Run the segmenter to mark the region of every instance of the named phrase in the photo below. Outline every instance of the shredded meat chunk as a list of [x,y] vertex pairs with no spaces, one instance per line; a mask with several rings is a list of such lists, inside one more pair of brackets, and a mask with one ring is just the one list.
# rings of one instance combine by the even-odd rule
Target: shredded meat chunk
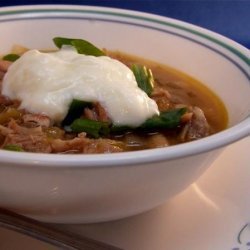
[[110,120],[107,113],[104,108],[103,108],[99,102],[94,102],[93,104],[93,108],[85,108],[84,111],[84,117],[86,117],[88,119],[92,120],[105,122],[109,122]]
[[199,139],[208,136],[210,131],[210,127],[205,116],[203,111],[199,108],[197,107],[193,107],[192,110],[192,115],[190,115],[190,119],[183,128],[181,133],[180,136],[181,141],[189,141]]
[[13,120],[11,120],[8,125],[7,129],[8,129],[7,133],[5,133],[5,141],[4,139],[3,147],[7,145],[17,145],[21,147],[24,151],[31,152],[37,152],[50,153],[51,151],[51,147],[48,140],[46,136],[43,132],[40,126],[35,128],[27,128],[19,125]]
[[83,152],[83,150],[88,141],[88,139],[86,138],[77,137],[69,140],[57,139],[51,141],[52,152],[55,153],[66,153],[70,152],[71,153],[78,153]]
[[84,133],[81,133],[78,137],[68,140],[56,139],[51,141],[52,152],[57,153],[104,153],[121,152],[123,151],[118,142],[113,140],[107,139],[90,139],[86,137]]
[[9,136],[7,135],[13,132],[12,129],[6,127],[2,125],[0,125],[0,134],[3,136]]
[[23,118],[24,123],[33,123],[38,126],[46,127],[48,128],[51,124],[51,120],[48,116],[39,114],[32,114],[28,113],[28,114],[23,115],[22,120]]
[[[16,108],[20,105],[20,101],[16,100],[12,100],[5,96],[0,93],[0,106],[9,106],[16,107]],[[1,88],[1,81],[0,83],[0,90]]]
[[2,105],[7,106],[12,104],[13,103],[12,100],[11,100],[5,96],[0,94],[0,105]]
[[165,111],[169,109],[170,109],[171,105],[171,98],[170,94],[167,90],[160,87],[155,87],[153,93],[151,94],[151,98],[155,100],[160,111]]
[[84,111],[84,117],[88,119],[97,121],[98,120],[96,112],[89,108],[85,108]]
[[2,146],[3,148],[7,145],[16,145],[20,146],[23,150],[28,152],[57,153],[104,153],[119,152],[123,151],[121,146],[122,144],[116,141],[108,139],[93,139],[87,138],[85,133],[80,134],[76,137],[72,139],[49,139],[43,131],[41,125],[34,128],[29,128],[18,125],[13,119],[9,123],[8,127],[0,126],[0,131],[1,135],[6,136]]

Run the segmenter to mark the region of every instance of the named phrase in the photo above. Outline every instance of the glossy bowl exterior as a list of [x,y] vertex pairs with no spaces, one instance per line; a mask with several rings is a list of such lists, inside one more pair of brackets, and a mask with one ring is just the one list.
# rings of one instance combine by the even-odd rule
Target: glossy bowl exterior
[[44,221],[70,223],[95,222],[117,219],[143,212],[160,204],[181,191],[198,178],[210,165],[220,152],[223,147],[250,134],[250,100],[249,51],[238,44],[217,34],[192,25],[175,20],[148,14],[117,9],[83,6],[55,6],[30,6],[6,8],[0,9],[0,36],[2,36],[0,53],[5,53],[9,51],[12,45],[17,43],[32,48],[49,48],[53,46],[52,38],[56,36],[81,37],[105,48],[122,51],[140,56],[163,63],[187,73],[206,84],[218,94],[225,104],[229,113],[229,128],[222,132],[198,141],[165,148],[134,152],[97,155],[54,155],[11,152],[0,150],[0,206],[8,208]]

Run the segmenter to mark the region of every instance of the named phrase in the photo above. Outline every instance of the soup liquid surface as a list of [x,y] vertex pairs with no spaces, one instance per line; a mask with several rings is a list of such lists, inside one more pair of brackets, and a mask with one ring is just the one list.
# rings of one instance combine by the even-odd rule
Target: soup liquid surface
[[[188,75],[184,73],[164,65],[155,62],[119,52],[109,52],[110,56],[119,60],[129,66],[133,64],[140,64],[145,65],[152,70],[153,75],[155,80],[155,85],[162,88],[166,89],[170,93],[171,97],[171,101],[177,104],[183,104],[193,106],[197,106],[202,109],[210,126],[210,134],[214,134],[223,130],[227,127],[228,121],[228,115],[225,106],[218,96],[211,90],[199,81]],[[180,143],[176,131],[170,131],[162,133],[167,137],[169,145],[172,145]],[[152,135],[148,135],[149,137]]]

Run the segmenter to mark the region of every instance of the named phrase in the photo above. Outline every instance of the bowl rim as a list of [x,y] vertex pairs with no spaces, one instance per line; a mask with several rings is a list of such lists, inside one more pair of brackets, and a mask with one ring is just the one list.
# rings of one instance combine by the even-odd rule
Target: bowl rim
[[[243,138],[250,135],[250,114],[245,119],[237,124],[218,133],[196,141],[181,144],[169,147],[143,150],[129,152],[102,154],[52,154],[40,153],[14,152],[0,149],[0,163],[14,166],[25,165],[23,166],[61,167],[65,168],[66,167],[111,167],[127,165],[133,165],[144,164],[181,158],[203,153],[223,147]],[[19,10],[20,14],[23,10],[33,11],[39,10],[56,11],[64,10],[69,8],[73,10],[80,10],[107,11],[113,13],[119,12],[127,15],[143,17],[160,21],[166,21],[194,30],[199,33],[201,33],[225,45],[230,50],[239,56],[246,64],[250,65],[247,48],[217,33],[189,23],[175,19],[158,15],[138,11],[116,8],[82,5],[68,5],[52,4],[50,5],[26,5],[2,7],[0,10],[0,23],[2,14],[7,15]]]

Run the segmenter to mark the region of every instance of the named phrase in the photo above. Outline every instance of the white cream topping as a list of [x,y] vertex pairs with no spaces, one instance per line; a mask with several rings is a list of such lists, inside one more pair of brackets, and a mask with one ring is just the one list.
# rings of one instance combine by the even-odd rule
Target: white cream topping
[[141,90],[138,86],[132,71],[126,66],[119,61],[106,56],[96,57],[79,54],[72,48],[67,47],[55,52],[43,53],[36,50],[31,50],[22,55],[19,59],[10,66],[3,80],[2,93],[7,96],[13,99],[17,99],[21,101],[21,107],[33,113],[40,113],[48,115],[54,122],[61,122],[65,117],[68,111],[69,106],[73,99],[77,99],[87,101],[98,101],[104,108],[115,125],[121,125],[138,126],[146,120],[159,112],[157,105],[154,100],[150,99],[145,92]]

